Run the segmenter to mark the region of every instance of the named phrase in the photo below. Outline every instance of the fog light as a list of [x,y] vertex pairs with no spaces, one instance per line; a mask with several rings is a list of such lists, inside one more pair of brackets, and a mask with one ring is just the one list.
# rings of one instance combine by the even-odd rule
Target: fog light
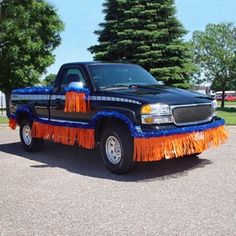
[[147,117],[144,119],[145,123],[149,124],[154,123],[154,119],[151,117]]
[[149,115],[142,115],[141,118],[142,124],[160,124],[169,123],[173,123],[172,118],[171,116],[165,116]]

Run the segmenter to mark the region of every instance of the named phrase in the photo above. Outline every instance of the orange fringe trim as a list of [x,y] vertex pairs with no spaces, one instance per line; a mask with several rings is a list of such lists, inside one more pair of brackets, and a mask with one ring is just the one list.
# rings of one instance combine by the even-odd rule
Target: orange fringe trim
[[181,157],[188,155],[191,155],[203,152],[205,150],[211,147],[215,147],[221,144],[226,140],[228,136],[226,130],[225,132],[224,125],[216,128],[211,129],[201,132],[196,132],[184,134],[178,134],[169,136],[149,138],[134,138],[134,161],[142,162],[157,161],[164,159],[169,159]]
[[9,119],[9,127],[14,130],[15,130],[17,125],[17,121],[14,119]]
[[68,127],[52,126],[54,125],[43,124],[38,122],[34,122],[32,128],[32,137],[45,139],[46,140],[52,140],[57,143],[61,143],[67,145],[75,145],[76,143],[80,146],[87,149],[91,149],[95,147],[95,145],[94,130],[92,129],[72,128]]
[[66,93],[66,98],[64,112],[83,112],[85,113],[90,111],[90,104],[88,99],[86,102],[86,95],[84,93],[80,93],[71,91]]

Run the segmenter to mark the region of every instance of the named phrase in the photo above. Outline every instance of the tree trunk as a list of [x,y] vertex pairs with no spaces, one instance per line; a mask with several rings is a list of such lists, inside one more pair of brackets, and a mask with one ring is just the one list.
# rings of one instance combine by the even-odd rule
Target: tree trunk
[[222,97],[221,104],[221,108],[224,108],[225,102],[225,88],[223,88],[222,91]]
[[8,118],[10,115],[10,101],[11,93],[5,93],[6,107],[6,112]]

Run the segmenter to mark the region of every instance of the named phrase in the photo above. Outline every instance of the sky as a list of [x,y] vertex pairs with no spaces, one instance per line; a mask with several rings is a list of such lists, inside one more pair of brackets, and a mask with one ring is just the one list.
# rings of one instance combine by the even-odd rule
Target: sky
[[[65,25],[65,31],[61,34],[62,40],[62,44],[53,52],[56,56],[54,64],[47,69],[47,74],[52,73],[56,74],[62,64],[64,63],[82,61],[89,61],[93,59],[92,55],[88,52],[87,48],[97,43],[97,37],[93,32],[98,28],[98,24],[103,21],[104,18],[102,4],[105,0],[48,0],[58,11],[61,19]],[[177,10],[177,18],[181,21],[188,33],[185,38],[187,40],[191,38],[192,33],[196,30],[204,30],[206,25],[209,23],[233,22],[236,26],[236,0],[176,0],[175,2]]]

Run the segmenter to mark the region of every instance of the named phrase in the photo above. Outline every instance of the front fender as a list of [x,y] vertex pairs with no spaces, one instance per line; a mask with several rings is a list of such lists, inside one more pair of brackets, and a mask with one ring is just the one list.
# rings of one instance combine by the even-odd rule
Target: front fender
[[97,126],[96,125],[101,119],[106,118],[115,118],[120,120],[127,124],[132,135],[136,132],[135,128],[135,124],[129,117],[122,113],[115,111],[117,112],[111,111],[101,111],[97,113],[93,116],[91,123],[92,128],[93,127]]

